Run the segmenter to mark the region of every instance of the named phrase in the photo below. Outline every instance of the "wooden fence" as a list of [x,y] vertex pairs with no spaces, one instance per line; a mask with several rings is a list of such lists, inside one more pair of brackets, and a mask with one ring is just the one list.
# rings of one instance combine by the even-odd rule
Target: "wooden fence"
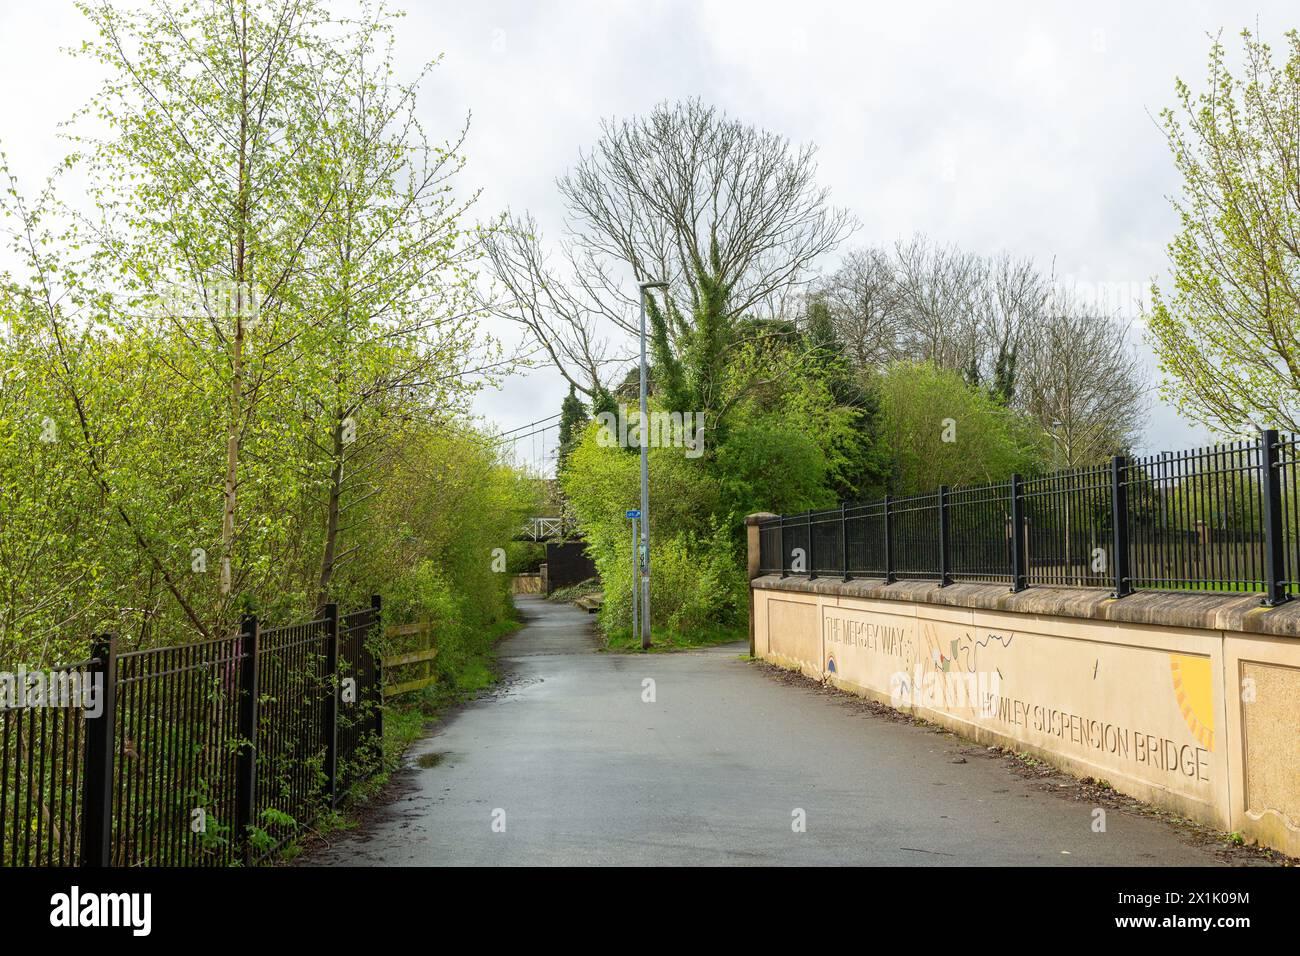
[[384,634],[386,638],[417,638],[418,648],[382,657],[382,664],[384,676],[383,697],[386,699],[422,689],[436,682],[437,676],[433,663],[439,653],[433,639],[433,630],[431,622],[420,622],[386,628]]

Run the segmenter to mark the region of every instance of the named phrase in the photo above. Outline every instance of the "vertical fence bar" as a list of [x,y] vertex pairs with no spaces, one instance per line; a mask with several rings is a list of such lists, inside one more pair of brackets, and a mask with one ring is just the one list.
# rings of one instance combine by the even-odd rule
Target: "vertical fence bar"
[[101,704],[99,716],[87,719],[83,777],[83,805],[81,851],[81,865],[85,867],[102,868],[110,865],[112,830],[112,799],[116,712],[117,670],[116,636],[109,634],[95,636],[89,675],[91,682],[102,681],[99,691]]
[[322,728],[324,751],[325,797],[330,808],[336,807],[338,787],[338,705],[339,697],[338,674],[339,639],[339,615],[337,602],[325,605],[325,675],[326,695],[324,701]]
[[786,518],[783,514],[780,519],[780,543],[781,561],[779,577],[783,579],[788,575],[786,569],[789,562],[789,556],[787,552],[786,531]]
[[375,713],[375,733],[378,739],[378,745],[382,756],[384,730],[383,726],[384,710],[382,651],[383,644],[382,639],[383,634],[382,597],[378,593],[371,597],[372,616],[371,621],[373,640],[371,647],[373,654],[374,674],[375,685],[373,690]]
[[806,555],[808,578],[811,582],[816,576],[816,569],[814,557],[814,534],[810,511],[807,512],[805,524],[806,528],[806,542],[807,548]]
[[239,749],[236,764],[235,838],[240,846],[245,864],[252,863],[251,828],[254,822],[254,808],[256,785],[256,773],[258,714],[260,692],[258,650],[260,627],[256,618],[250,616],[243,619],[239,645],[243,654],[240,670],[237,727]]
[[1265,595],[1261,602],[1264,606],[1276,606],[1288,601],[1285,565],[1285,535],[1283,519],[1279,435],[1276,429],[1267,429],[1260,432],[1260,474],[1263,503],[1262,515],[1265,533]]
[[884,529],[885,584],[892,584],[897,580],[895,571],[893,541],[893,531],[891,517],[891,496],[887,494],[884,499],[883,521]]
[[939,530],[939,586],[943,587],[952,584],[950,552],[950,537],[948,503],[949,485],[940,485],[938,492]]
[[1128,513],[1126,472],[1127,464],[1126,456],[1114,456],[1111,462],[1110,474],[1113,536],[1111,562],[1114,578],[1113,597],[1122,598],[1132,593],[1127,517]]
[[1027,525],[1025,519],[1023,481],[1019,474],[1012,474],[1011,479],[1011,570],[1012,580],[1011,591],[1018,592],[1025,589],[1027,585],[1027,559],[1024,536]]
[[848,549],[847,530],[846,505],[842,500],[840,508],[841,544],[841,556],[842,582],[848,582],[850,579],[848,568]]

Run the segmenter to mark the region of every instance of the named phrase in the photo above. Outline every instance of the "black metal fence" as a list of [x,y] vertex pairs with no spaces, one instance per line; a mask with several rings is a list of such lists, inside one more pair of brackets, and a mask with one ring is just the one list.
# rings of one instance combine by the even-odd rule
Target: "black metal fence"
[[370,643],[382,622],[378,597],[371,606],[340,618],[336,605],[328,605],[322,618],[302,624],[264,629],[254,617],[245,620],[238,634],[197,643],[149,650],[119,651],[112,635],[96,637],[91,659],[40,676],[48,687],[42,700],[15,698],[16,678],[0,709],[0,866],[191,866],[251,863],[267,857],[380,766],[382,755],[382,672]]
[[[83,709],[74,707],[21,707],[0,710],[0,866],[70,866],[80,861],[84,756],[88,722]],[[80,682],[94,662],[85,661],[50,672],[53,682]],[[8,702],[28,689],[25,672],[17,673],[5,689]],[[72,698],[79,696],[79,689],[62,684]]]
[[933,580],[942,586],[961,581],[1007,584],[1014,592],[1033,585],[1107,587],[1119,598],[1139,589],[1264,593],[1264,604],[1279,604],[1300,591],[1300,438],[1266,429],[1256,441],[1231,442],[1181,452],[1129,458],[1116,456],[1109,465],[1062,471],[1038,477],[955,488],[940,487],[937,491],[769,519],[759,527],[761,572],[876,579],[889,583],[902,579]]

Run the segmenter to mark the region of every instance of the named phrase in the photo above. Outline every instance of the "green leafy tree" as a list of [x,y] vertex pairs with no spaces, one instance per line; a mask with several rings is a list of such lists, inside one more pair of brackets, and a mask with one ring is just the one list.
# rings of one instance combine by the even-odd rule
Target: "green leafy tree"
[[[844,361],[837,342],[814,313],[807,329],[774,336],[750,336],[733,349],[718,384],[724,393],[739,396],[730,409],[729,426],[721,437],[706,429],[707,455],[689,459],[680,448],[656,447],[649,450],[654,594],[663,596],[651,602],[655,625],[667,628],[672,640],[687,640],[743,624],[745,613],[743,516],[758,510],[796,511],[835,504],[842,487],[882,489],[887,463],[877,438],[875,397],[864,393]],[[616,636],[628,625],[631,587],[628,529],[623,512],[638,501],[639,463],[635,451],[601,444],[598,426],[588,428],[561,476],[607,593],[601,622]],[[764,373],[776,364],[792,372],[774,378]],[[651,411],[662,407],[656,394]]]
[[1217,41],[1211,46],[1206,88],[1198,94],[1180,79],[1176,86],[1179,108],[1162,111],[1164,129],[1183,183],[1181,199],[1174,200],[1182,228],[1169,247],[1174,285],[1169,292],[1153,285],[1149,324],[1151,340],[1160,361],[1164,392],[1184,413],[1220,431],[1237,432],[1252,426],[1280,425],[1294,431],[1300,428],[1300,169],[1300,125],[1296,121],[1296,103],[1300,98],[1300,33],[1287,33],[1285,59],[1277,63],[1269,46],[1243,30],[1244,67],[1237,77],[1228,70],[1224,46]]
[[465,163],[459,152],[465,129],[455,142],[433,143],[415,116],[420,83],[435,63],[428,63],[415,83],[398,83],[393,70],[393,21],[382,18],[357,24],[347,47],[337,43],[339,74],[321,85],[319,97],[325,106],[318,137],[304,147],[314,155],[322,192],[331,199],[307,243],[310,263],[300,305],[312,325],[289,347],[294,361],[289,367],[310,427],[306,456],[319,452],[318,465],[327,488],[317,603],[326,603],[336,566],[371,532],[365,509],[357,506],[375,492],[374,471],[387,463],[392,444],[407,441],[408,422],[438,408],[440,414],[466,410],[468,399],[486,380],[459,375],[461,369],[497,356],[499,348],[479,335],[470,290],[477,245],[468,241],[461,224],[476,196],[456,200],[449,185]]
[[999,348],[995,362],[994,379],[991,387],[993,397],[1005,406],[1011,406],[1016,396],[1016,375],[1019,347],[1015,344],[1003,343]]
[[[532,498],[487,438],[462,424],[468,396],[486,379],[466,375],[481,346],[467,289],[475,248],[459,227],[465,203],[453,201],[449,177],[462,167],[457,143],[430,143],[413,117],[416,85],[396,82],[391,69],[392,24],[384,14],[333,21],[319,4],[263,1],[227,5],[204,2],[125,12],[104,4],[84,7],[100,38],[82,50],[105,66],[110,79],[91,103],[97,134],[80,138],[67,167],[86,171],[93,214],[79,215],[60,199],[56,177],[29,201],[5,169],[4,211],[16,264],[0,285],[0,660],[47,664],[81,658],[90,632],[113,630],[127,647],[169,644],[227,631],[247,611],[281,622],[309,617],[323,599],[363,603],[374,591],[401,590],[412,619],[456,606],[463,620],[499,624],[511,605],[492,550],[506,549]],[[436,569],[436,587],[407,579],[412,568]]]
[[[319,3],[251,0],[234,6],[213,2],[129,10],[102,4],[79,5],[100,36],[81,49],[110,75],[85,112],[108,121],[108,135],[80,137],[97,207],[106,212],[96,256],[100,289],[114,272],[124,277],[129,309],[158,308],[203,352],[189,363],[202,377],[201,387],[227,411],[221,439],[225,454],[219,546],[220,588],[228,604],[260,569],[240,566],[240,550],[254,550],[257,536],[278,531],[256,522],[240,523],[238,503],[275,478],[255,466],[246,474],[245,444],[254,438],[259,405],[268,394],[265,384],[300,331],[294,305],[301,289],[307,244],[333,199],[323,187],[315,155],[301,146],[318,138],[323,115],[318,78],[343,71],[323,31],[326,15]],[[176,310],[166,290],[189,289],[199,308]],[[267,462],[269,449],[257,449],[250,457]]]
[[1015,472],[1034,473],[1045,459],[1042,434],[1026,419],[997,402],[985,390],[970,386],[959,373],[927,363],[898,362],[890,366],[876,381],[883,419],[883,436],[894,457],[893,492],[900,494],[930,491],[942,484],[953,486],[1001,480]]
[[838,499],[862,499],[876,496],[882,492],[889,472],[889,455],[880,433],[880,411],[878,398],[865,383],[836,328],[832,312],[822,296],[815,296],[808,303],[804,336],[808,349],[804,367],[796,372],[804,378],[824,381],[831,407],[838,410],[843,427],[830,431],[830,488]]
[[[691,640],[690,630],[704,624],[735,627],[738,623],[735,573],[744,571],[732,529],[715,519],[722,509],[725,492],[697,460],[687,459],[679,448],[649,448],[653,585],[652,615],[654,625],[672,629],[676,640]],[[639,456],[602,443],[599,424],[593,422],[582,432],[561,479],[602,582],[605,596],[601,620],[608,633],[629,628],[632,580],[630,528],[624,512],[639,503]],[[691,572],[710,569],[706,577]]]

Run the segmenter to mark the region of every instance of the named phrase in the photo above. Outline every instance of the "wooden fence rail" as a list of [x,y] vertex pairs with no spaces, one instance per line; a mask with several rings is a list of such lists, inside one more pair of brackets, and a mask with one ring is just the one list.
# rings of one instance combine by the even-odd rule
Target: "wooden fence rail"
[[[433,645],[433,631],[431,622],[419,622],[411,624],[388,627],[384,633],[387,638],[408,637],[423,637],[423,646],[414,650],[387,655],[381,659],[385,680],[382,693],[385,699],[420,690],[436,682],[438,676],[432,665],[438,654],[438,648]],[[418,664],[419,676],[409,677],[403,673],[404,680],[394,679],[397,669],[411,668]]]

